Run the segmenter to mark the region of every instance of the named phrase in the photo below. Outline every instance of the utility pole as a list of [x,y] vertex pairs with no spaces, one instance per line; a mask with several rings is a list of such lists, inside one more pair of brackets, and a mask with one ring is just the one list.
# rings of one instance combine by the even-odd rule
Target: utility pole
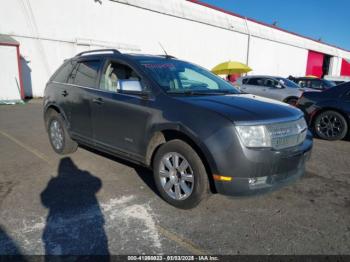
[[245,17],[245,22],[248,34],[247,52],[246,57],[246,65],[249,66],[249,58],[250,48],[251,34],[249,29],[247,17]]

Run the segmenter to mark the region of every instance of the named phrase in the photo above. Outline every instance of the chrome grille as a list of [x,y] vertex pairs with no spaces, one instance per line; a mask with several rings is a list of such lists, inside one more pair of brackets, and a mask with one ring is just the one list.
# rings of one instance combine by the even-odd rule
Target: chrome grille
[[307,126],[304,117],[296,121],[273,124],[266,126],[271,138],[271,144],[274,149],[282,149],[295,146],[301,144],[305,140],[307,132]]

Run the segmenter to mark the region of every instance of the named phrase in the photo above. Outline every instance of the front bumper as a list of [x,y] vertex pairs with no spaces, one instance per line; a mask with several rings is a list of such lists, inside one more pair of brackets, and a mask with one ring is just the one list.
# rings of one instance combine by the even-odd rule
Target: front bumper
[[252,195],[269,192],[294,182],[305,174],[305,163],[311,157],[312,141],[312,136],[309,134],[303,144],[291,149],[280,151],[253,150],[249,149],[244,149],[244,157],[240,157],[240,162],[236,165],[242,167],[238,173],[236,167],[234,173],[229,173],[229,170],[225,169],[224,176],[232,176],[232,181],[215,181],[216,191],[221,194],[235,196],[243,196]]

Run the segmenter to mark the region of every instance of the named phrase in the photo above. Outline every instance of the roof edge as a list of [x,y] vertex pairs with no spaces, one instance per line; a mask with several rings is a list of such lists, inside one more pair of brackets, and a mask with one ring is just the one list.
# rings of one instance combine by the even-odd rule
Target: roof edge
[[17,41],[12,37],[7,35],[1,34],[0,35],[0,45],[13,46],[18,46],[21,44]]
[[296,36],[321,44],[341,50],[346,52],[350,52],[350,50],[331,44],[320,41],[317,40],[310,37],[299,34],[282,28],[268,24],[264,22],[237,14],[237,13],[215,6],[211,4],[205,3],[201,1],[197,0],[186,0],[186,1],[206,7],[226,14],[243,19],[247,19],[248,21],[262,25],[274,29],[290,34]]

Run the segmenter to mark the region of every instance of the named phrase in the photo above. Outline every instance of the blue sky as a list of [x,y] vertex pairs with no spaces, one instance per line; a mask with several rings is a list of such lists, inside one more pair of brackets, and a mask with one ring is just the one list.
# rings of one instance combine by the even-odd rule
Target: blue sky
[[322,38],[323,42],[335,45],[345,49],[350,50],[350,0],[201,0],[203,2],[220,7],[247,17],[271,24],[275,21],[278,21],[278,27],[316,39]]

